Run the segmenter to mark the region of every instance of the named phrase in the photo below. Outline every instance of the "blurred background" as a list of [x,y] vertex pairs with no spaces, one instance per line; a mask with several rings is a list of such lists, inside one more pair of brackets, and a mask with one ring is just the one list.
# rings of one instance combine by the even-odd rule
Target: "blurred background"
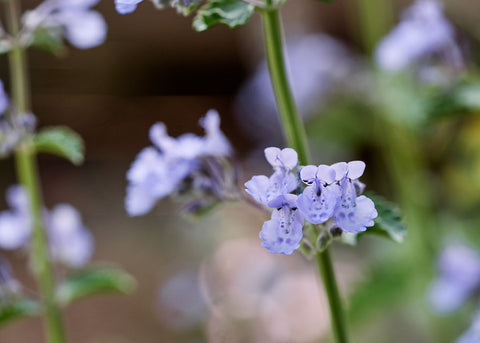
[[[67,201],[78,208],[96,240],[95,261],[110,261],[125,268],[139,283],[133,296],[101,296],[77,302],[66,310],[65,319],[70,343],[151,343],[156,342],[281,343],[330,341],[327,303],[311,264],[299,252],[289,256],[269,255],[260,245],[258,233],[265,218],[243,204],[222,204],[200,220],[182,215],[174,204],[164,199],[146,216],[129,218],[124,211],[125,174],[137,153],[149,144],[148,129],[155,121],[165,122],[172,137],[187,132],[202,133],[197,121],[212,107],[220,112],[223,130],[233,144],[240,169],[240,185],[255,174],[269,173],[262,156],[265,146],[284,146],[263,61],[262,32],[258,14],[243,28],[232,30],[221,25],[201,34],[191,29],[191,19],[177,15],[174,10],[156,11],[150,3],[143,3],[134,14],[122,16],[115,12],[113,1],[102,0],[97,7],[108,23],[108,40],[100,47],[90,50],[69,49],[60,59],[33,49],[29,54],[33,107],[40,126],[67,125],[82,135],[87,149],[86,162],[78,168],[59,158],[41,155],[39,161],[46,207]],[[453,73],[446,72],[438,83],[408,77],[378,76],[374,71],[372,55],[378,42],[394,27],[410,1],[340,0],[330,6],[313,0],[291,0],[282,9],[295,93],[305,120],[315,163],[327,163],[353,159],[365,160],[368,168],[362,179],[367,189],[399,203],[407,219],[408,237],[402,245],[378,237],[366,237],[355,247],[334,243],[334,262],[349,311],[353,342],[451,342],[468,328],[475,300],[448,317],[435,314],[427,305],[427,289],[435,274],[435,258],[446,242],[460,240],[480,249],[480,140],[479,95],[469,88],[468,101],[460,102],[458,95],[478,79],[480,28],[480,3],[476,0],[444,1],[445,14],[454,26],[463,62]],[[1,343],[41,342],[42,328],[38,318],[14,322],[0,331]],[[35,292],[35,285],[27,273],[25,252],[6,253],[16,275],[30,292]],[[16,182],[12,159],[0,160],[0,191]],[[0,56],[0,78],[8,84],[8,66],[6,56]],[[36,1],[21,1],[24,8],[34,8]],[[8,207],[2,196],[0,210]]]

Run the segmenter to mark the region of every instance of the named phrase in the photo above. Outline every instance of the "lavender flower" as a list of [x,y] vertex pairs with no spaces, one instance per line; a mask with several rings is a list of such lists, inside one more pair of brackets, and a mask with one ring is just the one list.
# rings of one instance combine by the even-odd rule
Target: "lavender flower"
[[299,210],[308,221],[314,224],[319,224],[328,220],[333,214],[339,198],[339,194],[338,185],[334,184],[335,180],[335,169],[326,165],[321,165],[317,167],[313,166],[307,166],[301,169],[300,176],[303,182],[310,186],[305,188],[303,192],[299,197],[297,202]]
[[138,4],[142,2],[144,0],[115,0],[115,8],[118,13],[124,15],[124,14],[128,14],[134,12],[136,9]]
[[70,267],[77,268],[81,267],[88,263],[93,253],[94,247],[94,241],[92,236],[88,229],[83,225],[80,214],[75,208],[68,204],[58,204],[47,214],[47,231],[50,244],[50,248],[52,256],[55,260],[64,264]]
[[25,13],[23,19],[24,24],[29,32],[34,32],[42,27],[51,30],[62,29],[65,37],[71,44],[80,49],[87,49],[95,47],[102,44],[106,40],[107,26],[105,21],[100,13],[91,9],[91,7],[95,6],[100,0],[46,0],[35,9]]
[[4,211],[0,212],[0,248],[8,250],[14,250],[26,244],[31,236],[32,224],[29,213],[29,209],[28,196],[24,189],[18,185],[9,187],[6,194],[7,203],[11,206],[11,211]]
[[176,192],[184,193],[191,191],[205,193],[205,191],[219,197],[223,186],[222,165],[211,161],[227,158],[231,153],[231,147],[228,141],[220,129],[220,119],[217,111],[211,110],[200,121],[200,125],[205,129],[206,135],[201,137],[188,133],[175,138],[168,136],[164,123],[155,123],[150,130],[150,138],[154,146],[143,149],[137,156],[127,173],[128,184],[125,205],[127,213],[131,216],[143,215],[152,209],[156,201]]
[[428,299],[431,306],[435,311],[441,314],[447,314],[455,311],[461,307],[469,297],[473,295],[480,285],[480,255],[473,249],[466,245],[456,243],[445,248],[438,259],[438,267],[439,275],[429,288]]
[[353,161],[348,163],[342,162],[331,165],[336,172],[336,179],[339,183],[340,193],[340,198],[335,209],[334,218],[336,225],[344,231],[354,233],[365,231],[367,227],[375,225],[373,219],[378,216],[375,206],[372,200],[362,195],[357,198],[357,193],[355,183],[359,177],[363,174],[365,167],[365,163],[361,161]]
[[[323,165],[316,166],[310,165],[301,168],[299,173],[293,173],[298,163],[297,153],[292,149],[266,148],[265,157],[274,169],[273,175],[269,177],[262,175],[253,176],[245,185],[247,193],[260,203],[276,209],[272,215],[272,219],[264,223],[260,236],[263,242],[262,246],[266,247],[269,252],[274,253],[290,254],[298,248],[303,236],[302,231],[304,219],[313,224],[320,224],[331,220],[330,228],[338,227],[338,230],[353,233],[365,231],[367,227],[375,225],[373,219],[378,216],[373,201],[363,195],[359,196],[365,186],[357,179],[364,173],[365,163],[361,161],[343,162],[337,163],[331,166]],[[300,190],[298,176],[306,186],[298,196],[289,193]]]
[[265,149],[265,157],[275,170],[273,174],[269,177],[262,175],[252,177],[252,179],[245,183],[246,192],[259,202],[265,205],[272,207],[269,203],[279,197],[290,193],[297,188],[297,177],[290,171],[298,165],[298,155],[293,149],[287,148],[281,150],[273,147]]
[[[56,261],[70,267],[77,268],[81,267],[89,261],[93,251],[94,245],[93,238],[86,227],[82,223],[80,215],[77,210],[70,205],[66,204],[57,205],[51,212],[44,210],[44,220],[47,233],[52,258]],[[32,222],[29,210],[28,196],[25,190],[19,185],[11,186],[7,191],[7,201],[12,209],[6,211],[0,212],[0,248],[7,250],[12,250],[20,248],[28,244],[32,231]]]
[[303,237],[302,229],[304,224],[304,220],[297,208],[297,195],[288,194],[283,196],[278,197],[269,204],[273,207],[277,207],[277,209],[273,211],[271,220],[265,222],[259,235],[262,240],[262,247],[266,248],[269,253],[278,253],[288,255],[300,247],[300,243]]
[[401,22],[379,43],[375,53],[375,58],[380,68],[387,71],[398,72],[403,70],[416,63],[429,58],[434,55],[443,55],[450,64],[457,66],[461,65],[462,61],[461,54],[455,42],[455,34],[454,29],[448,20],[444,16],[441,3],[436,0],[418,0],[410,7],[404,11]]

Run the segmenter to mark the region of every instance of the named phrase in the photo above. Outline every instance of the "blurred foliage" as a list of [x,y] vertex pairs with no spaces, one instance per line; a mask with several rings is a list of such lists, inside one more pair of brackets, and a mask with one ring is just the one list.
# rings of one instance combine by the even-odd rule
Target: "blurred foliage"
[[210,0],[198,10],[193,21],[193,26],[196,31],[204,31],[218,24],[224,24],[231,28],[236,28],[247,23],[252,15],[255,9],[253,5],[246,2],[235,0]]
[[52,127],[44,128],[35,135],[34,140],[34,144],[37,151],[40,152],[56,155],[64,158],[76,165],[82,164],[84,160],[84,144],[81,136],[71,129],[67,127]]
[[9,323],[15,320],[40,315],[42,311],[42,307],[40,303],[31,299],[21,298],[16,299],[9,300],[5,303],[1,302],[0,311],[0,328]]
[[93,295],[109,293],[115,293],[128,294],[134,290],[136,283],[132,276],[120,269],[115,267],[91,266],[85,269],[73,271],[67,275],[63,281],[59,285],[57,289],[56,296],[58,303],[65,306],[74,301]]

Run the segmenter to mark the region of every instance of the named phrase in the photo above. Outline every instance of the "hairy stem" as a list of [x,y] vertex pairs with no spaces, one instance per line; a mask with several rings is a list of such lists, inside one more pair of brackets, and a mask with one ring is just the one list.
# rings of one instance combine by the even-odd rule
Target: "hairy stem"
[[[36,162],[36,155],[31,137],[26,137],[16,150],[15,155],[18,179],[28,193],[30,211],[33,227],[31,243],[31,259],[33,272],[38,284],[45,310],[45,326],[48,343],[66,343],[60,312],[55,301],[55,286],[53,270],[49,256],[47,239],[43,225],[42,213],[43,205],[38,175],[38,170]],[[9,55],[9,64],[13,105],[17,116],[30,111],[30,100],[27,74],[25,49],[16,41]],[[5,4],[7,11],[7,19],[9,34],[18,40],[20,11],[19,0],[7,0]]]
[[[283,44],[281,21],[278,9],[262,10],[262,16],[265,50],[272,84],[274,91],[279,112],[288,144],[298,152],[299,160],[300,164],[304,165],[308,164],[309,156],[305,130],[302,121],[298,114],[292,93],[289,85],[286,71]],[[345,315],[344,317],[342,302],[339,293],[331,258],[328,248],[325,251],[317,253],[316,259],[317,267],[323,281],[326,292],[329,300],[332,324],[335,339],[337,343],[348,343]]]

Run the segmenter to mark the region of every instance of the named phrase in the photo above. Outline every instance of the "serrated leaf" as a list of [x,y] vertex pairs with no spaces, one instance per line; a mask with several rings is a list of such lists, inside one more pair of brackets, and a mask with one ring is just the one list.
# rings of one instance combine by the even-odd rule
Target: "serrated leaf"
[[94,295],[108,293],[114,293],[127,294],[133,291],[136,285],[134,278],[131,275],[120,269],[115,267],[97,267],[99,266],[73,272],[66,277],[59,285],[56,292],[56,298],[59,304],[64,306],[76,300]]
[[375,234],[387,237],[398,243],[402,243],[404,241],[406,234],[406,228],[399,208],[394,204],[386,200],[382,197],[370,194],[367,196],[375,203],[375,207],[378,213],[378,217],[374,220],[375,224],[373,227],[367,229],[367,231],[360,233],[360,235],[369,234]]
[[74,164],[78,165],[82,163],[84,159],[84,146],[83,141],[79,134],[67,127],[53,127],[49,128],[45,128],[36,135],[34,139],[34,144],[37,151],[56,155],[67,159]]
[[42,311],[42,307],[40,303],[36,301],[29,299],[24,299],[22,298],[9,301],[6,303],[0,303],[0,327],[5,325],[12,321],[26,317],[30,317],[39,315]]
[[254,12],[255,7],[251,4],[237,0],[210,0],[198,10],[193,21],[193,26],[196,31],[204,31],[218,24],[225,24],[231,28],[235,28],[246,24]]
[[359,238],[367,234],[374,234],[388,238],[398,243],[402,243],[404,241],[406,234],[406,228],[399,208],[394,204],[377,195],[367,194],[368,197],[375,203],[375,207],[378,213],[377,219],[375,218],[373,227],[368,227],[366,231],[355,234],[343,232],[341,239],[342,243],[350,245],[356,245]]

